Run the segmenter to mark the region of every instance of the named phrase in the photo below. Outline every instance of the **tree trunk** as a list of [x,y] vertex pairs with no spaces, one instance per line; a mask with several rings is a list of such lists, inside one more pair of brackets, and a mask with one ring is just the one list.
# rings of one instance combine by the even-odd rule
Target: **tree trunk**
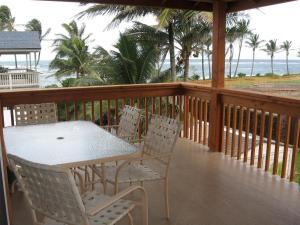
[[238,55],[237,62],[235,70],[234,77],[236,77],[238,68],[239,66],[240,57],[242,48],[243,40],[242,38],[239,45],[239,51]]
[[291,74],[289,72],[289,60],[288,56],[289,58],[289,54],[287,51],[286,56],[286,61],[287,71],[287,75]]
[[254,75],[253,74],[254,67],[255,53],[255,49],[253,49],[253,54],[252,63],[250,76]]
[[232,66],[233,52],[233,48],[232,43],[230,49],[229,64],[229,78],[231,78]]
[[202,71],[202,79],[205,80],[205,76],[204,63],[204,53],[203,46],[201,52],[201,57]]
[[176,81],[177,76],[176,75],[176,69],[175,54],[174,37],[173,23],[171,21],[168,26],[168,31],[169,45],[170,51],[169,49],[170,55],[170,60],[171,74],[173,81]]
[[188,81],[187,80],[189,73],[189,53],[188,55],[187,51],[184,51],[183,55],[184,67],[184,81]]
[[273,63],[273,56],[271,54],[271,66],[272,74],[274,74]]

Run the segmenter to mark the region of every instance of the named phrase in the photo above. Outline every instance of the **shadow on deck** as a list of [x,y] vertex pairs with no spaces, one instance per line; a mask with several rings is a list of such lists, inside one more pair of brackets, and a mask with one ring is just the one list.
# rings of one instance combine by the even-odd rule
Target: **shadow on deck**
[[[171,167],[170,189],[171,221],[164,220],[163,186],[149,183],[145,185],[149,195],[149,211],[150,215],[149,222],[150,225],[296,225],[300,224],[300,188],[298,184],[289,183],[277,177],[269,175],[261,170],[256,169],[222,154],[209,152],[206,148],[187,140],[180,139],[177,145],[177,147]],[[21,192],[17,192],[14,196],[15,220],[14,225],[32,225],[29,211],[24,203],[24,199]],[[139,217],[137,214],[135,224],[139,224]]]

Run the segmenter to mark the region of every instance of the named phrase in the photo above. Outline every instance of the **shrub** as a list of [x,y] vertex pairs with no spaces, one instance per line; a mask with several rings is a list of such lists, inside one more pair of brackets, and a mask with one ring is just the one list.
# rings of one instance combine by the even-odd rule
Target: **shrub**
[[262,75],[259,73],[258,73],[254,76],[259,77]]
[[200,76],[196,74],[193,74],[191,77],[192,80],[199,80]]
[[244,73],[239,73],[236,75],[240,78],[246,77],[246,74]]

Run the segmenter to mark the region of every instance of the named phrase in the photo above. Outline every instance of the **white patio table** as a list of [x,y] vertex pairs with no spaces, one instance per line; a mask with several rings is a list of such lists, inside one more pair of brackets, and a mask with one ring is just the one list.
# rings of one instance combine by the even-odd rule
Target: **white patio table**
[[113,135],[91,122],[85,121],[68,121],[48,124],[8,127],[4,129],[4,139],[7,153],[12,154],[37,163],[52,165],[56,165],[68,168],[103,163],[110,161],[114,161],[128,159],[139,155],[140,151],[136,147]]

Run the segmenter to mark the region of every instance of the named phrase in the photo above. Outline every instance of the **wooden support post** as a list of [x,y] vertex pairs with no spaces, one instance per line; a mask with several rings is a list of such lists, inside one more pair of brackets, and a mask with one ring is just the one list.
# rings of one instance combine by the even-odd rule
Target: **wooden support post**
[[214,0],[213,5],[213,38],[212,69],[212,87],[216,89],[213,91],[212,96],[210,103],[210,119],[209,140],[209,144],[210,150],[215,151],[220,151],[222,142],[222,134],[223,130],[222,125],[222,110],[223,106],[221,97],[218,93],[218,89],[224,87],[225,59],[225,39],[226,17],[226,2]]

